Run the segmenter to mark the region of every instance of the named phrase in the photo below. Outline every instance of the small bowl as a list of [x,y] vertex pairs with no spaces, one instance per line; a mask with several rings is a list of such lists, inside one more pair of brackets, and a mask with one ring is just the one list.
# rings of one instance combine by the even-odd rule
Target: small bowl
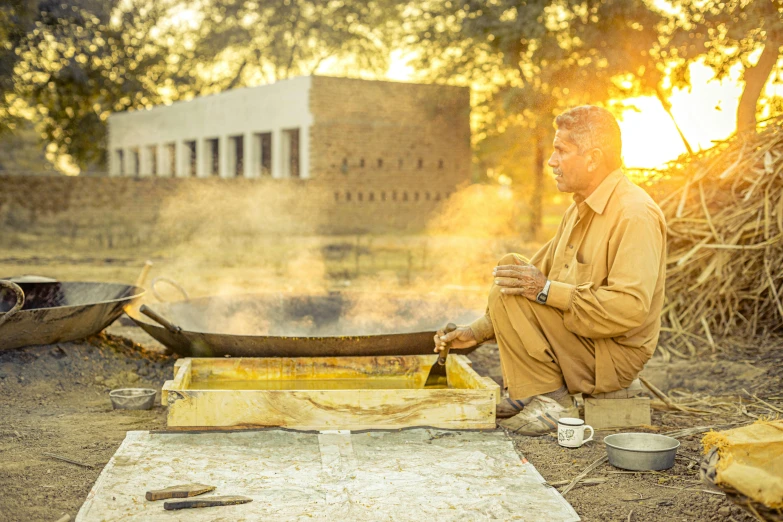
[[635,471],[660,470],[671,468],[674,464],[677,448],[681,445],[678,440],[664,435],[645,433],[621,433],[607,436],[604,439],[610,464],[619,468]]
[[114,409],[146,410],[151,409],[155,401],[156,390],[152,389],[138,388],[125,388],[121,389],[112,390],[109,395]]

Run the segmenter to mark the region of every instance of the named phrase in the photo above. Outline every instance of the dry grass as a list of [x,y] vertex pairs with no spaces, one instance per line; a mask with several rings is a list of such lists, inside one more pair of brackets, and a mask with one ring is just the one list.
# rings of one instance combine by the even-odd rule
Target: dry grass
[[659,348],[664,356],[692,357],[705,348],[716,351],[715,337],[729,334],[751,336],[779,332],[783,323],[783,169],[783,120],[778,120],[757,136],[733,138],[691,161],[671,168],[661,186],[678,186],[659,202],[669,225],[666,301],[663,312],[665,338]]

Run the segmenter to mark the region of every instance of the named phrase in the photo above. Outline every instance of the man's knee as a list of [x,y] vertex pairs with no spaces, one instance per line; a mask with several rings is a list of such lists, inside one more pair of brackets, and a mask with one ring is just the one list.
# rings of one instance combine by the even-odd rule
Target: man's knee
[[529,315],[528,310],[534,304],[530,300],[522,296],[516,295],[508,295],[501,292],[501,287],[493,283],[490,289],[488,300],[488,307],[491,314],[496,313],[494,314],[506,313],[506,304],[510,300],[515,300],[526,315]]
[[502,265],[525,264],[529,263],[529,261],[526,257],[516,253],[508,253],[501,258],[498,262],[498,266]]

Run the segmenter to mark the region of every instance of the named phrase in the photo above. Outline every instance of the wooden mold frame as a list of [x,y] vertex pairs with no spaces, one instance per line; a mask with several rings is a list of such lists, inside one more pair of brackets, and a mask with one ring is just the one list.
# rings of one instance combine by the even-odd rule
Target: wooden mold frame
[[303,430],[341,430],[396,429],[417,426],[424,426],[451,429],[495,429],[495,408],[500,399],[499,385],[489,378],[480,376],[472,369],[470,361],[463,355],[449,355],[446,366],[450,389],[347,389],[325,390],[198,390],[199,382],[293,379],[363,379],[399,377],[417,380],[422,386],[437,355],[413,355],[407,356],[292,358],[187,358],[178,360],[174,368],[174,379],[165,382],[161,393],[163,406],[168,406],[168,427],[187,429],[198,428],[225,429],[279,427]]

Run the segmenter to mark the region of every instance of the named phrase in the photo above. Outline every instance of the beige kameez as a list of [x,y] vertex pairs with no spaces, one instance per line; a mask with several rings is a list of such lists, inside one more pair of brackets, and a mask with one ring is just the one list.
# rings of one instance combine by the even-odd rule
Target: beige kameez
[[[499,286],[493,285],[490,291],[487,314],[470,325],[477,338],[483,340],[495,337],[499,347],[503,377],[511,398],[519,399],[554,391],[565,383],[570,393],[603,393],[627,387],[654,353],[660,330],[660,318],[664,297],[666,225],[663,214],[648,194],[627,179],[620,169],[611,173],[587,199],[575,201],[566,212],[555,236],[529,260],[552,281],[547,304],[541,305],[524,297],[501,294]],[[513,264],[515,258],[528,261],[516,254],[509,254],[499,261],[498,265]]]

